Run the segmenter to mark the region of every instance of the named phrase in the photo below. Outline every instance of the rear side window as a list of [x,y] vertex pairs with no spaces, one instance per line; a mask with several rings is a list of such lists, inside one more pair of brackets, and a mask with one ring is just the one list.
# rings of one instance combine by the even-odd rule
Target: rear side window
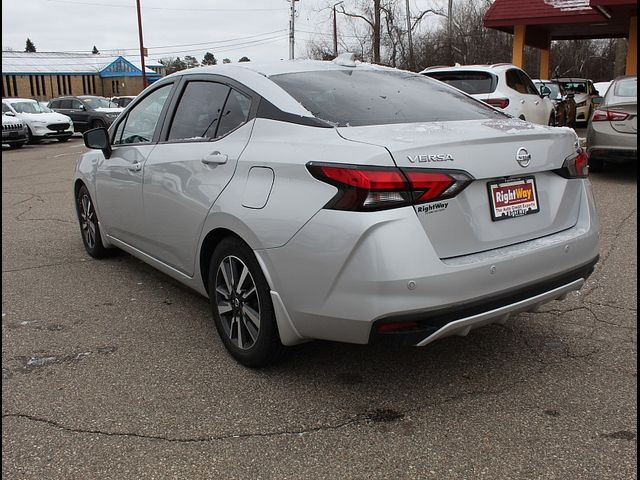
[[329,70],[275,75],[269,78],[280,86],[315,116],[336,126],[356,126],[460,120],[482,119],[500,117],[505,115],[480,102],[468,97],[457,90],[426,76],[407,72],[388,70]]
[[215,138],[222,110],[230,90],[228,86],[219,83],[204,81],[192,81],[187,83],[179,102],[169,131],[168,140],[198,140]]
[[59,104],[59,108],[64,109],[71,109],[72,107],[72,101],[70,100],[61,100]]
[[234,130],[246,122],[248,118],[251,105],[251,101],[250,98],[232,89],[229,94],[222,113],[219,126],[216,137],[221,137]]
[[488,72],[470,71],[460,71],[456,72],[435,72],[431,73],[427,72],[424,74],[430,77],[441,81],[472,95],[477,94],[488,94],[494,92],[497,84],[497,80],[495,76]]

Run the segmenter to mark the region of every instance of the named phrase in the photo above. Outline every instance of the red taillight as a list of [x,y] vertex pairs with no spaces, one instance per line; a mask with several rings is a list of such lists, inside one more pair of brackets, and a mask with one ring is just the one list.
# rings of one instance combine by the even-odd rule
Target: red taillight
[[509,104],[509,99],[507,98],[497,98],[495,99],[490,99],[482,100],[486,103],[494,107],[500,108],[502,109],[506,108]]
[[324,207],[329,209],[360,211],[374,211],[451,198],[464,189],[473,179],[468,174],[458,171],[427,171],[423,169],[400,169],[393,167],[376,167],[336,164],[319,164],[311,162],[306,167],[315,178],[338,187],[338,194]]
[[406,330],[411,330],[417,328],[418,325],[416,321],[405,321],[403,322],[398,322],[381,324],[376,330],[380,333],[388,333]]
[[584,178],[588,177],[589,170],[588,166],[589,160],[588,155],[585,150],[579,149],[576,154],[571,156],[566,159],[561,169],[557,170],[556,172],[566,178]]
[[629,115],[623,112],[619,112],[603,109],[599,109],[594,111],[591,121],[595,122],[602,121],[622,121],[628,118]]

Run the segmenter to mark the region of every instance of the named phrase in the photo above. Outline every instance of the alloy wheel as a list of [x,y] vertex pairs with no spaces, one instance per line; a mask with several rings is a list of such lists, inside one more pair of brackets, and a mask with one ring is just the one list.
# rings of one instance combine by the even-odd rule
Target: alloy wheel
[[255,283],[247,265],[239,258],[235,256],[226,256],[220,263],[217,270],[215,284],[215,302],[224,332],[234,345],[243,350],[251,348],[257,340],[260,330],[261,316],[260,303]]
[[93,249],[96,244],[96,235],[95,212],[93,205],[89,196],[85,194],[81,196],[79,204],[80,222],[83,236],[89,249]]

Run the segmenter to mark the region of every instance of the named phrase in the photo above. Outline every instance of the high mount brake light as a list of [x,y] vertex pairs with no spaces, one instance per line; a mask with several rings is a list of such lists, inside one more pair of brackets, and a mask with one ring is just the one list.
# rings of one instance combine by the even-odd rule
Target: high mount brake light
[[629,115],[626,113],[603,109],[598,109],[593,112],[592,118],[592,122],[607,121],[622,121],[628,118]]
[[325,208],[340,210],[359,211],[375,211],[440,200],[453,197],[462,191],[474,178],[463,171],[415,169],[417,168],[401,169],[394,167],[378,167],[320,163],[310,162],[307,166],[310,173],[319,180],[337,187],[338,192]]
[[565,159],[562,168],[554,171],[565,178],[584,178],[588,177],[589,171],[588,165],[589,161],[588,154],[581,147],[575,154]]
[[509,104],[509,99],[507,98],[496,98],[494,99],[488,99],[484,100],[484,102],[494,107],[500,108],[502,109],[506,108]]

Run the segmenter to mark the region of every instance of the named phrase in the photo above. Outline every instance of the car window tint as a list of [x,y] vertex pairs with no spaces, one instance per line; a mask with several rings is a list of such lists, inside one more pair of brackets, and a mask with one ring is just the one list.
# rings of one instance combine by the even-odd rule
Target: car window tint
[[72,104],[71,100],[62,100],[61,99],[59,108],[64,109],[70,109],[72,108]]
[[226,101],[220,121],[220,123],[216,137],[221,137],[237,128],[246,122],[248,118],[251,105],[251,99],[248,97],[234,90],[231,90]]
[[615,83],[614,96],[627,97],[637,97],[637,78],[627,79],[621,80]]
[[529,76],[523,71],[518,71],[521,81],[521,82],[524,86],[525,92],[523,92],[527,94],[539,96],[539,93]]
[[146,143],[151,141],[163,108],[173,85],[169,84],[159,88],[148,95],[141,101],[128,113],[120,138],[114,136],[114,143],[119,144]]
[[488,72],[470,71],[461,71],[457,72],[435,72],[431,73],[427,72],[424,74],[446,83],[469,94],[483,94],[492,93],[495,89],[496,83],[492,74]]
[[507,86],[512,89],[522,93],[523,88],[524,90],[524,85],[521,84],[521,80],[517,70],[513,69],[509,69],[505,75]]
[[393,70],[340,70],[289,73],[271,76],[270,79],[286,91],[316,117],[338,126],[354,126],[480,119],[503,117],[503,114],[481,102],[473,99],[456,89],[436,80],[423,75]]
[[71,101],[71,107],[69,108],[76,109],[81,109],[83,105],[79,100],[74,99],[74,100]]
[[169,131],[168,140],[210,139],[215,138],[221,112],[227,98],[230,88],[223,84],[205,81],[192,81],[187,83],[179,102]]
[[2,112],[4,113],[11,112],[10,108],[4,103],[2,103]]

